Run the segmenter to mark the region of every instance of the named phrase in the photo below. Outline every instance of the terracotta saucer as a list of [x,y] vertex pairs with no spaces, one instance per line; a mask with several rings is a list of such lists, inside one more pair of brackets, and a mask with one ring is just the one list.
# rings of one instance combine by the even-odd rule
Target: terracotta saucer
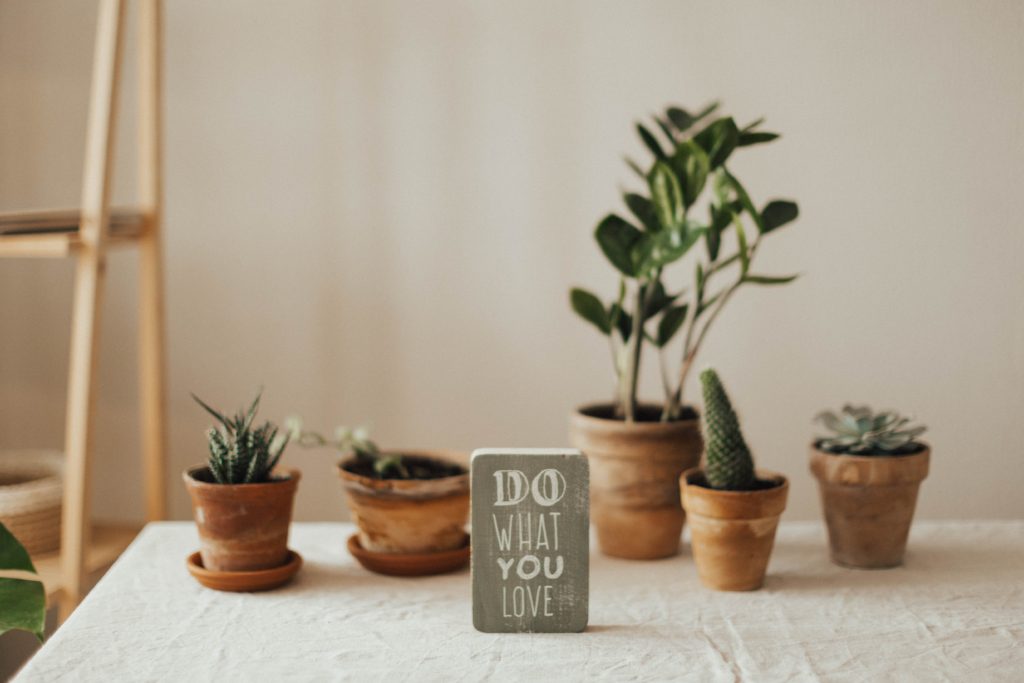
[[377,573],[396,576],[420,576],[440,574],[455,571],[465,566],[470,557],[470,541],[468,533],[462,545],[458,549],[429,553],[421,553],[403,554],[368,551],[362,547],[357,534],[353,534],[348,540],[347,545],[349,551],[364,568]]
[[288,562],[278,567],[253,571],[216,571],[204,569],[199,551],[189,556],[186,564],[191,575],[202,585],[215,590],[233,592],[253,592],[267,590],[281,586],[292,578],[302,566],[302,557],[295,551],[289,550]]

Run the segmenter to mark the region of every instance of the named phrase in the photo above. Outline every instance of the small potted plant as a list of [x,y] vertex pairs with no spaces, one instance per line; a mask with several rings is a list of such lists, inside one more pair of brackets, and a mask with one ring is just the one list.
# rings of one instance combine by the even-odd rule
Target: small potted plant
[[778,523],[787,501],[788,480],[780,474],[755,470],[751,454],[741,432],[737,416],[715,371],[708,369],[701,373],[704,402],[705,467],[688,470],[680,479],[682,504],[689,516],[693,553],[701,581],[706,587],[726,591],[756,590],[762,586]]
[[293,418],[288,421],[292,438],[305,447],[332,447],[344,455],[336,467],[345,491],[350,512],[359,532],[349,540],[348,548],[367,568],[385,573],[410,575],[436,573],[461,567],[468,559],[469,539],[465,529],[469,512],[469,477],[467,469],[453,460],[455,453],[431,450],[382,451],[369,437],[365,429],[336,428],[333,440],[313,431],[303,430],[301,420]]
[[296,469],[278,473],[275,469],[288,442],[288,434],[278,434],[278,428],[269,422],[256,426],[255,420],[260,400],[259,394],[249,408],[229,418],[193,395],[194,399],[219,423],[207,431],[209,454],[207,463],[189,468],[182,475],[191,498],[194,516],[200,538],[202,568],[209,572],[253,572],[281,567],[292,562],[295,556],[288,548],[288,538],[294,499],[300,476]]
[[[679,502],[678,475],[699,463],[702,447],[697,411],[685,402],[684,389],[699,352],[723,309],[743,285],[781,285],[797,277],[759,274],[751,266],[764,238],[798,217],[798,206],[790,200],[772,200],[759,207],[726,164],[737,148],[773,141],[779,135],[760,129],[760,119],[740,129],[731,117],[713,117],[717,103],[693,114],[676,106],[653,118],[657,129],[637,124],[638,135],[653,157],[645,167],[627,160],[642,182],[642,190],[622,194],[631,217],[613,213],[602,218],[594,233],[598,245],[618,274],[617,295],[608,304],[589,291],[575,287],[570,293],[571,308],[608,340],[613,364],[614,401],[582,405],[570,417],[570,435],[573,445],[587,454],[591,468],[592,513],[601,550],[607,555],[635,559],[654,559],[676,554],[685,517]],[[656,349],[665,397],[660,404],[638,400],[638,381],[644,347]],[[689,273],[679,285],[669,285],[669,269],[688,255]],[[675,339],[680,352],[678,365],[671,368],[665,354]]]
[[874,413],[869,407],[845,405],[838,415],[827,410],[817,417],[833,434],[815,440],[812,445],[810,468],[819,483],[821,498],[829,535],[831,559],[837,564],[855,568],[889,568],[902,564],[920,483],[929,473],[930,446],[916,439],[927,429],[923,426],[910,426],[910,420],[893,411]]

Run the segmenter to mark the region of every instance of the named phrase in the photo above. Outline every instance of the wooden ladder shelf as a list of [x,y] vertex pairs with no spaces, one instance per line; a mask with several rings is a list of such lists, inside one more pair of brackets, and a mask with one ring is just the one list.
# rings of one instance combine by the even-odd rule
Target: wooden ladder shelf
[[151,521],[165,518],[165,376],[163,280],[161,232],[162,201],[161,96],[161,0],[139,0],[138,207],[112,210],[110,203],[118,102],[123,56],[125,0],[100,0],[87,126],[85,157],[80,209],[0,214],[0,257],[73,257],[75,265],[70,361],[65,438],[65,475],[60,553],[34,558],[47,590],[48,600],[59,605],[61,621],[76,607],[87,587],[88,575],[111,564],[134,537],[138,527],[95,526],[91,523],[89,478],[92,452],[99,324],[108,248],[131,245],[139,249],[139,376],[146,517]]

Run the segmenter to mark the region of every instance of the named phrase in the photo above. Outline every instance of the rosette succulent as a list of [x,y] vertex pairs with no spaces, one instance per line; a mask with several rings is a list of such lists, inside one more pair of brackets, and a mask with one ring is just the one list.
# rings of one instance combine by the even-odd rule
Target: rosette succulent
[[916,440],[926,429],[924,425],[910,426],[911,418],[904,417],[895,411],[883,411],[876,414],[867,406],[854,406],[846,404],[838,414],[826,410],[815,417],[833,434],[818,439],[816,443],[821,450],[837,454],[866,455],[879,455],[883,456],[909,454],[920,450],[923,446]]

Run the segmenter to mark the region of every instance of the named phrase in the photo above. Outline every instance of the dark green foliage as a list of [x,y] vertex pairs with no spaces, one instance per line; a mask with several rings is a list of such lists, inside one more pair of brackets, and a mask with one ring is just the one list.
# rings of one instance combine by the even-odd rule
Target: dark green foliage
[[[0,581],[0,635],[10,630],[23,630],[32,633],[42,642],[45,625],[45,590],[41,581],[24,578],[2,577]],[[27,552],[18,540],[4,525],[0,522],[0,572],[9,571],[24,572],[35,575],[36,570]]]
[[207,432],[209,451],[208,467],[215,481],[222,484],[236,484],[259,483],[268,481],[290,438],[287,434],[278,440],[278,428],[268,421],[257,427],[253,426],[260,399],[259,393],[247,411],[240,411],[234,416],[229,418],[212,408],[193,394],[193,399],[219,422],[219,426],[210,428]]
[[708,484],[714,489],[740,491],[752,489],[756,481],[753,460],[743,437],[736,414],[716,372],[712,369],[707,369],[700,374],[704,400],[704,435],[706,455],[705,471]]
[[[732,116],[713,115],[718,109],[717,101],[695,112],[674,105],[652,116],[651,123],[636,123],[637,134],[650,156],[645,164],[625,159],[644,187],[621,193],[629,213],[610,213],[600,221],[593,234],[606,259],[616,268],[619,283],[617,299],[607,304],[589,291],[573,288],[569,300],[574,311],[609,339],[616,383],[615,416],[630,421],[635,419],[640,364],[645,341],[662,350],[676,339],[683,339],[677,382],[672,381],[662,352],[658,354],[665,397],[662,420],[680,420],[683,414],[683,387],[708,330],[736,289],[745,284],[774,285],[789,283],[796,277],[750,273],[750,269],[762,238],[797,218],[799,211],[794,201],[769,200],[760,211],[729,167],[736,150],[772,142],[779,134],[762,130],[760,118],[740,130]],[[684,279],[670,301],[663,295],[671,267],[691,255],[703,237],[706,258],[691,259],[694,276]],[[697,219],[697,207],[703,215],[707,204],[707,219]],[[722,279],[731,274],[731,284],[723,284]],[[716,286],[705,286],[712,279]]]

